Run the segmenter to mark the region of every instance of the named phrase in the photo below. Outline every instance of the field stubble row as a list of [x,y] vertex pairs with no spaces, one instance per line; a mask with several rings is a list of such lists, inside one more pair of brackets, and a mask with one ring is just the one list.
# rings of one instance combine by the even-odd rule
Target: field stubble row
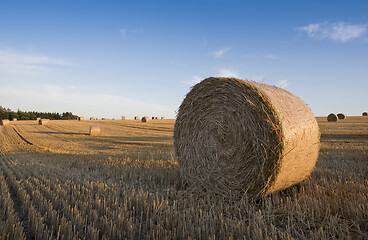
[[163,238],[231,238],[316,239],[337,238],[366,239],[368,235],[368,129],[368,121],[363,118],[350,118],[343,122],[330,123],[318,118],[322,134],[320,158],[310,178],[295,186],[257,201],[246,198],[227,200],[189,188],[180,178],[178,168],[173,156],[172,137],[174,120],[153,121],[146,124],[130,121],[97,121],[101,127],[102,135],[97,137],[87,136],[90,121],[50,121],[50,125],[40,126],[32,122],[22,121],[0,128],[1,149],[0,164],[1,209],[0,238],[89,239],[107,239],[140,238],[144,239]]

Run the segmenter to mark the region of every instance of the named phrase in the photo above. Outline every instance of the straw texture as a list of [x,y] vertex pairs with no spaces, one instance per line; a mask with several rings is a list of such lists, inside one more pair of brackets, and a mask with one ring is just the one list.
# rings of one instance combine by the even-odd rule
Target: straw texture
[[1,125],[6,126],[4,125],[9,125],[10,121],[8,119],[5,119],[1,120]]
[[44,125],[48,123],[49,119],[39,119],[38,122],[39,125]]
[[193,186],[211,192],[221,194],[226,196],[229,192],[242,194],[246,193],[250,196],[264,196],[270,193],[286,188],[303,180],[312,172],[318,157],[319,147],[319,129],[314,116],[306,104],[296,96],[280,88],[263,84],[231,78],[212,78],[206,79],[194,86],[184,99],[178,111],[174,132],[174,144],[176,156],[182,176]]
[[337,119],[339,119],[337,115],[333,113],[329,114],[327,117],[327,121],[330,122],[335,122],[339,120]]
[[90,125],[90,129],[89,134],[92,136],[101,134],[100,133],[100,129],[99,125],[92,125],[91,127]]
[[337,115],[338,119],[342,120],[345,119],[346,119],[346,115],[342,113],[338,113]]
[[143,119],[140,121],[144,122],[148,122],[149,118],[146,116],[141,118]]

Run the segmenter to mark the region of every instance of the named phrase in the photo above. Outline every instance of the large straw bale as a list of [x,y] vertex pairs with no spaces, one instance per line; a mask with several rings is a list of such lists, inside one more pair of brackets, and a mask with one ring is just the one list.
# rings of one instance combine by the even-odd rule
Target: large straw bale
[[10,121],[8,119],[5,119],[1,120],[1,125],[6,126],[4,125],[9,125]]
[[362,115],[363,116],[368,116],[368,113],[367,112],[363,112]]
[[44,125],[48,123],[49,121],[49,119],[39,119],[38,124],[40,125]]
[[342,119],[340,120],[346,119],[346,115],[342,113],[338,113],[337,116],[339,120]]
[[327,117],[327,121],[330,122],[335,122],[339,120],[337,119],[339,119],[337,115],[333,113],[329,114]]
[[94,125],[90,126],[90,131],[89,131],[91,136],[95,135],[99,135],[100,133],[100,129],[99,125]]
[[149,119],[148,116],[144,116],[144,118],[143,116],[141,121],[144,122],[148,122]]
[[226,195],[230,193],[247,194],[251,196],[264,196],[271,193],[291,186],[307,178],[312,171],[318,158],[320,133],[316,119],[306,104],[299,98],[283,89],[274,86],[231,78],[216,78],[212,77],[206,79],[194,86],[184,99],[178,111],[174,132],[174,145],[176,156],[182,176],[194,187],[217,194]]

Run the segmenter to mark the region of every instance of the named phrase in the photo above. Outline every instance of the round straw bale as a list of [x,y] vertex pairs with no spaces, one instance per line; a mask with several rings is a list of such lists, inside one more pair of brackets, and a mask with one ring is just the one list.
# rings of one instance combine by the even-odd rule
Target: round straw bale
[[36,119],[37,123],[41,118],[37,117]]
[[342,113],[338,113],[337,115],[338,119],[345,119],[346,117],[346,115]]
[[13,121],[17,121],[17,118],[13,118],[12,122]]
[[134,120],[139,120],[139,118],[140,117],[136,116],[135,115]]
[[148,122],[149,118],[146,116],[141,118],[143,119],[140,121],[144,122]]
[[161,119],[166,119],[163,117],[161,117]]
[[39,119],[38,124],[40,125],[44,125],[48,123],[49,119]]
[[10,121],[8,119],[5,119],[1,120],[1,125],[6,126],[4,125],[9,125]]
[[306,104],[299,98],[283,89],[274,86],[231,78],[218,78],[210,77],[195,85],[186,96],[179,108],[174,130],[174,147],[181,174],[191,185],[197,188],[218,194],[226,195],[230,192],[259,197],[286,188],[303,180],[312,172],[318,157],[320,135],[318,125],[314,116]]
[[337,119],[339,119],[337,115],[333,113],[329,114],[327,117],[327,121],[330,122],[335,122],[339,120]]
[[125,116],[122,116],[121,119],[124,120],[125,120]]
[[368,116],[368,113],[367,112],[363,112],[362,115],[363,116]]
[[95,118],[94,117],[90,117],[90,120],[95,120]]
[[90,129],[89,133],[91,136],[95,135],[99,135],[100,133],[100,129],[99,125],[93,125],[89,127],[91,128]]
[[80,121],[84,120],[84,117],[78,117],[77,120]]

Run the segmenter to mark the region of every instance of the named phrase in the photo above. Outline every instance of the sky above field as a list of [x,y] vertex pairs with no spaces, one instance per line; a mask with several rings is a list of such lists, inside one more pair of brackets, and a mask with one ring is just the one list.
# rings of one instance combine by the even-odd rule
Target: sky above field
[[316,116],[324,116],[332,112],[341,112],[351,115],[360,115],[364,111],[368,111],[368,45],[367,0],[281,1],[234,1],[230,0],[141,1],[0,1],[0,105],[13,110],[59,112],[71,111],[75,114],[86,117],[118,118],[123,115],[129,118],[136,116],[163,116],[173,119],[181,102],[192,85],[209,76],[224,76],[252,80],[282,87],[298,96],[308,104]]

